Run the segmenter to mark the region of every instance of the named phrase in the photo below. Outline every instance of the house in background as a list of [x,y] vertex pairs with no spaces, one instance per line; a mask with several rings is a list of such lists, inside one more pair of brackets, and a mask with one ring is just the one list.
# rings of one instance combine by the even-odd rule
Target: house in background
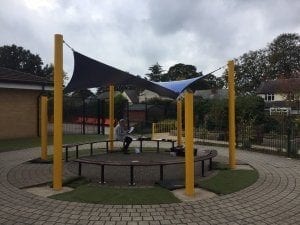
[[202,97],[204,99],[227,99],[228,97],[228,90],[226,89],[209,89],[205,90],[197,90],[194,92],[194,96]]
[[38,136],[39,130],[39,97],[46,91],[53,90],[53,82],[50,81],[42,77],[26,73],[13,70],[6,68],[0,67],[0,129],[0,139],[18,138],[29,137],[34,137]]
[[166,97],[158,95],[157,93],[147,90],[142,91],[139,95],[139,102],[146,102],[148,100],[155,98],[163,100],[171,100],[171,98]]
[[285,79],[269,80],[261,83],[257,90],[257,95],[263,98],[265,102],[266,106],[266,110],[272,114],[272,112],[282,112],[292,114],[296,114],[300,115],[300,78],[291,78],[289,79]]
[[139,95],[137,90],[133,89],[134,90],[126,90],[122,92],[122,95],[127,99],[129,104],[138,104],[139,102]]

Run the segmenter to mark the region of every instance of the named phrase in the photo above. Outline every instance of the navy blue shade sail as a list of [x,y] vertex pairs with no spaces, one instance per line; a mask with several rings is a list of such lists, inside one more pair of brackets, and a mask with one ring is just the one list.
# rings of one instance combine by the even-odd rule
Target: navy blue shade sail
[[119,86],[134,86],[142,89],[146,89],[154,92],[162,96],[173,98],[177,98],[177,93],[171,90],[161,86],[152,82],[139,77],[120,70],[113,67],[100,62],[74,51],[73,53],[74,57],[74,68],[73,75],[70,81],[64,90],[66,93],[78,90],[82,90],[88,88],[106,87],[110,85]]
[[110,85],[119,86],[127,86],[134,87],[142,89],[146,89],[156,93],[161,96],[172,98],[174,99],[189,86],[194,83],[198,80],[202,78],[203,76],[185,80],[165,82],[152,82],[147,80],[123,71],[90,58],[75,51],[73,51],[74,59],[74,68],[73,75],[70,81],[64,90],[66,93],[89,88],[106,87]]

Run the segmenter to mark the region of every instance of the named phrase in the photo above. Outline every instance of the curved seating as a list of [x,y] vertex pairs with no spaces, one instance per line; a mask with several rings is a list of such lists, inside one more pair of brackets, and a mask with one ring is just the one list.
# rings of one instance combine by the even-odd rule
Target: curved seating
[[[76,159],[73,161],[78,163],[78,175],[81,176],[82,168],[82,164],[90,164],[97,165],[101,166],[101,176],[100,183],[105,183],[104,176],[104,172],[105,166],[125,166],[130,167],[130,172],[129,185],[135,185],[134,178],[134,167],[141,166],[145,167],[148,166],[159,166],[160,168],[160,181],[163,181],[163,170],[164,166],[178,164],[184,164],[185,162],[185,158],[183,157],[174,157],[174,159],[169,161],[163,160],[165,161],[136,161],[138,160],[130,161],[115,161],[84,159]],[[217,151],[215,150],[205,150],[203,155],[199,156],[195,156],[194,159],[195,162],[199,162],[201,161],[202,176],[205,176],[204,169],[204,162],[209,159],[209,168],[207,169],[211,170],[212,168],[212,158],[216,157],[217,155]]]

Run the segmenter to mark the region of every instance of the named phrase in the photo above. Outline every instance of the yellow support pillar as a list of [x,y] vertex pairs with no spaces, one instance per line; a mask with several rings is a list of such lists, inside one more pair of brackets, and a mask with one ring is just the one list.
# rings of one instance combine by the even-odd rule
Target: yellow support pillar
[[41,115],[41,136],[41,159],[43,160],[47,160],[47,137],[48,137],[47,133],[48,133],[47,129],[48,123],[47,106],[47,100],[48,102],[47,96],[41,96],[40,103],[41,111],[40,109]]
[[54,133],[53,140],[54,144],[53,169],[53,188],[56,190],[62,190],[62,119],[63,97],[63,36],[59,34],[55,34],[55,38],[54,61]]
[[178,146],[181,146],[182,144],[182,102],[183,101],[179,100],[177,102],[177,142]]
[[109,136],[110,143],[109,150],[113,150],[114,146],[114,141],[113,143],[114,137],[114,87],[115,86],[111,85],[109,87],[109,119],[110,123]]
[[232,61],[234,60],[228,61],[228,78],[229,98],[228,104],[229,110],[229,165],[231,169],[235,169],[236,167],[236,151],[235,147],[236,143],[235,137],[236,139],[235,126],[235,93],[234,66],[234,61]]
[[194,132],[193,119],[194,115],[193,108],[193,93],[186,92],[185,95],[185,148],[185,191],[186,195],[191,196],[195,195],[194,188]]
[[155,123],[152,123],[152,139],[153,141],[155,139],[154,135],[155,137]]

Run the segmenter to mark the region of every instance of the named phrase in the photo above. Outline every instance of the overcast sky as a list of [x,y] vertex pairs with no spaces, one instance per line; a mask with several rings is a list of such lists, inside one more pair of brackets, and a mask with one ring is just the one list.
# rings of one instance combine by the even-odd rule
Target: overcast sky
[[[54,34],[59,33],[63,35],[65,41],[77,51],[85,55],[133,74],[143,75],[148,73],[148,67],[158,62],[166,71],[171,66],[177,63],[192,64],[205,74],[217,68],[226,64],[228,60],[235,58],[246,52],[264,47],[281,33],[300,33],[300,1],[294,0],[188,0],[88,0],[0,0],[1,4],[0,11],[0,46],[15,44],[29,50],[35,54],[39,54],[45,63],[53,63],[53,50]],[[73,70],[73,57],[70,49],[64,46],[64,69],[70,77]]]

